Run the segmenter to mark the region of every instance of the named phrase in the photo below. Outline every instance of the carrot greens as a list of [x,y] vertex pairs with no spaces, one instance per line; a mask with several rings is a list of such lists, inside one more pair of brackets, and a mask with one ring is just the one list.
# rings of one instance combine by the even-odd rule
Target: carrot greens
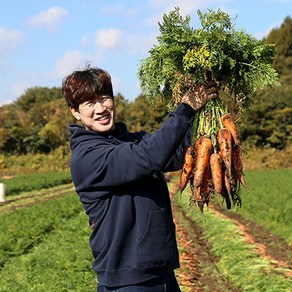
[[[209,10],[204,13],[198,9],[198,16],[202,27],[195,29],[190,26],[191,18],[188,14],[185,18],[181,16],[179,6],[168,14],[164,14],[162,22],[158,22],[160,34],[157,38],[158,43],[149,51],[149,56],[141,61],[138,71],[142,92],[151,104],[157,97],[165,101],[169,110],[173,110],[181,100],[184,95],[194,93],[198,85],[213,80],[217,82],[221,90],[234,100],[240,114],[251,107],[257,90],[279,85],[278,75],[272,65],[276,47],[272,44],[266,44],[256,39],[243,30],[235,29],[235,20],[219,9],[215,11]],[[223,162],[219,177],[223,177],[221,182],[216,181],[216,189],[222,190],[220,194],[225,199],[227,209],[231,208],[231,201],[234,205],[241,206],[241,199],[239,193],[240,185],[247,186],[243,177],[242,152],[239,135],[228,109],[223,103],[219,95],[217,98],[211,100],[202,108],[195,113],[193,128],[194,164],[192,174],[188,176],[192,192],[190,202],[195,203],[203,210],[204,204],[208,204],[211,197],[216,194],[214,183],[210,175],[210,160],[205,161],[199,175],[198,159],[199,155],[203,150],[198,142],[204,137],[213,142],[209,148],[208,158],[213,153],[219,153]],[[186,160],[183,170],[188,166]],[[222,150],[222,144],[226,147],[225,151]],[[203,183],[203,177],[209,181]],[[181,190],[185,189],[185,184],[181,186]],[[216,173],[211,173],[215,177]]]
[[160,34],[157,38],[158,42],[150,51],[150,55],[141,61],[138,72],[142,90],[150,102],[157,96],[162,97],[171,108],[176,105],[184,94],[198,83],[203,83],[208,79],[212,79],[218,82],[222,89],[227,91],[236,101],[241,110],[248,108],[251,104],[256,90],[269,86],[279,85],[278,75],[272,65],[276,47],[272,44],[265,44],[250,35],[243,30],[236,30],[234,20],[226,13],[220,10],[216,11],[209,10],[206,14],[198,9],[198,14],[201,24],[201,28],[195,29],[190,26],[191,17],[187,15],[184,19],[180,14],[180,9],[177,7],[168,14],[164,14],[162,23],[159,23]]

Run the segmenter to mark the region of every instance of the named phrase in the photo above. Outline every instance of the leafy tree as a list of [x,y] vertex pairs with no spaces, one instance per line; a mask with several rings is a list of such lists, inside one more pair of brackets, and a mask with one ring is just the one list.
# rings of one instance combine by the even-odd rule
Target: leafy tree
[[144,95],[139,95],[135,100],[135,101],[130,104],[126,110],[127,120],[126,120],[129,130],[135,131],[144,130],[149,132],[153,132],[154,130],[158,129],[161,124],[166,118],[168,116],[168,112],[163,101],[158,99],[150,106]]
[[34,88],[29,88],[23,95],[19,97],[15,103],[16,106],[24,111],[28,111],[36,104],[40,105],[48,102],[52,100],[62,98],[62,94],[61,93],[60,88],[54,87],[50,89],[46,87],[32,87]]
[[[50,153],[60,152],[63,156],[64,149],[68,150],[68,143],[70,134],[67,128],[68,124],[76,123],[63,97],[60,88],[33,87],[29,89],[14,102],[0,107],[0,153],[5,154]],[[273,65],[280,75],[281,86],[258,92],[250,111],[248,111],[239,119],[237,124],[243,141],[247,145],[254,145],[258,147],[270,147],[282,149],[291,144],[292,136],[292,30],[292,21],[291,17],[286,17],[282,25],[278,28],[273,29],[263,41],[270,44],[276,44],[276,54]],[[130,102],[120,92],[114,97],[117,109],[117,121],[122,121],[127,123],[129,130],[138,131],[142,129],[151,132],[155,131],[167,117],[168,113],[165,104],[157,97],[154,104],[150,105],[145,96],[139,95],[134,101]],[[237,119],[239,116],[236,104],[232,104],[231,99],[226,97],[225,101],[229,102],[228,107]],[[224,91],[219,95],[224,99]]]
[[292,137],[292,62],[292,20],[290,17],[286,17],[280,28],[273,29],[264,41],[270,43],[276,43],[276,54],[273,65],[276,68],[280,75],[281,86],[270,89],[264,90],[258,93],[250,112],[247,112],[242,118],[239,123],[239,129],[242,135],[242,139],[247,141],[250,145],[254,145],[260,147],[271,147],[279,149],[282,149],[291,143]]
[[127,119],[126,110],[129,105],[129,103],[125,98],[124,96],[119,93],[114,97],[115,101],[116,109],[117,113],[116,120],[121,122],[125,122]]
[[274,28],[264,40],[267,43],[272,43],[276,44],[276,55],[274,59],[274,66],[277,71],[282,75],[292,74],[292,17],[287,16],[282,24],[279,28]]
[[[67,107],[63,97],[60,93],[60,89],[56,88],[51,89],[42,87],[43,88],[36,87],[28,90],[15,103],[1,107],[1,112],[5,113],[5,119],[0,119],[0,125],[2,129],[1,134],[3,139],[0,148],[2,152],[22,154],[29,153],[47,153],[57,148],[65,143],[69,137],[69,133],[67,129],[67,125],[72,122],[73,118]],[[53,139],[52,128],[52,124],[58,126],[53,129],[58,130],[55,135],[59,137]]]

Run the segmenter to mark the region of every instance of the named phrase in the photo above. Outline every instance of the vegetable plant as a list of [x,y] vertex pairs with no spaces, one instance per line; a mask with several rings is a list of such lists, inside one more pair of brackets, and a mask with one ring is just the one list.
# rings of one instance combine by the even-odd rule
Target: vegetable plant
[[[157,38],[158,43],[149,51],[150,55],[140,62],[138,71],[142,92],[151,104],[156,98],[161,98],[166,104],[169,110],[173,110],[185,94],[190,94],[195,91],[198,86],[212,80],[216,81],[222,91],[235,101],[240,114],[251,107],[256,91],[265,87],[279,85],[278,74],[272,66],[275,50],[275,45],[262,43],[243,30],[235,29],[235,19],[231,18],[229,14],[220,10],[197,11],[201,27],[196,29],[190,26],[191,16],[181,17],[179,7],[175,7],[169,14],[164,14],[162,22],[158,22],[160,34]],[[243,176],[242,155],[242,148],[240,144],[240,138],[233,120],[220,96],[211,100],[201,109],[195,113],[193,129],[194,162],[192,172],[183,168],[181,181],[185,183],[180,186],[182,192],[186,181],[190,182],[192,191],[191,202],[199,204],[201,211],[204,205],[219,189],[228,209],[233,201],[236,206],[241,206],[241,200],[239,194],[240,184],[247,186]],[[210,158],[213,153],[219,154],[221,159],[215,159],[221,163],[218,167],[210,167]],[[208,147],[204,150],[202,145],[207,145],[202,141],[207,141]],[[213,180],[217,179],[215,192]],[[221,173],[213,172],[219,169]]]

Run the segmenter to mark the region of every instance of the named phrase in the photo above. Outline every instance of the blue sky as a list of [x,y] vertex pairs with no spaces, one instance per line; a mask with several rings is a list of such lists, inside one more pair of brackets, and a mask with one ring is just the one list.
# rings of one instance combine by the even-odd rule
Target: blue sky
[[0,105],[14,101],[24,93],[29,88],[37,86],[60,87],[63,78],[74,70],[83,68],[88,61],[93,66],[97,66],[107,70],[112,75],[115,94],[120,93],[128,100],[133,100],[139,95],[140,91],[137,73],[140,60],[148,56],[148,52],[156,42],[156,37],[159,33],[158,24],[164,14],[179,6],[182,15],[190,15],[192,19],[192,26],[198,27],[197,8],[204,12],[208,9],[216,10],[219,8],[236,18],[236,28],[242,29],[260,39],[268,34],[271,29],[278,27],[282,24],[286,16],[291,16],[292,10],[292,0],[257,0],[253,1],[237,0],[148,0],[141,1],[125,0],[114,1],[110,0],[105,1],[91,0],[40,0],[12,0],[8,1],[0,0],[1,5],[0,14]]

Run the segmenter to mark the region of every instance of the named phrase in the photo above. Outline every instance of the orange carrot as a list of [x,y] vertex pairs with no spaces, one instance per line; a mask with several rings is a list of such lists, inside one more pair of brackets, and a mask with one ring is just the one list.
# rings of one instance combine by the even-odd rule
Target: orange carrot
[[205,203],[207,206],[210,200],[210,197],[212,189],[212,178],[210,165],[209,163],[203,177],[203,181],[201,187],[201,196],[203,197],[203,201],[202,202],[198,202],[198,205],[202,213]]
[[206,199],[209,197],[211,190],[211,177],[212,179],[210,164],[208,164],[203,176],[203,180],[201,186],[201,194],[205,200]]
[[194,179],[193,183],[195,188],[199,187],[202,183],[204,174],[208,164],[209,164],[209,160],[213,150],[213,147],[211,139],[207,137],[203,136],[201,136],[196,142],[196,160],[194,172]]
[[240,143],[240,137],[238,131],[232,118],[231,114],[227,113],[221,116],[221,120],[224,127],[230,131],[234,141],[236,145],[239,145]]
[[222,159],[220,154],[218,153],[213,153],[210,158],[210,164],[212,179],[213,184],[215,192],[218,194],[221,194],[222,190],[223,174],[222,163]]
[[239,180],[241,184],[245,187],[247,187],[247,184],[244,177],[243,170],[243,166],[241,149],[239,145],[235,145],[235,146],[232,151],[232,164],[234,168],[236,176]]
[[195,189],[195,198],[197,202],[199,201],[203,201],[203,197],[201,193],[201,186],[199,186],[199,187]]
[[232,139],[231,132],[228,130],[224,128],[220,128],[217,134],[217,139],[219,146],[219,151],[224,163],[226,168],[228,172],[228,175],[231,176],[231,172],[232,160],[231,162],[232,156]]
[[180,191],[183,192],[192,173],[194,165],[194,160],[193,156],[194,148],[195,147],[191,146],[187,148],[184,158],[184,163],[180,177]]

